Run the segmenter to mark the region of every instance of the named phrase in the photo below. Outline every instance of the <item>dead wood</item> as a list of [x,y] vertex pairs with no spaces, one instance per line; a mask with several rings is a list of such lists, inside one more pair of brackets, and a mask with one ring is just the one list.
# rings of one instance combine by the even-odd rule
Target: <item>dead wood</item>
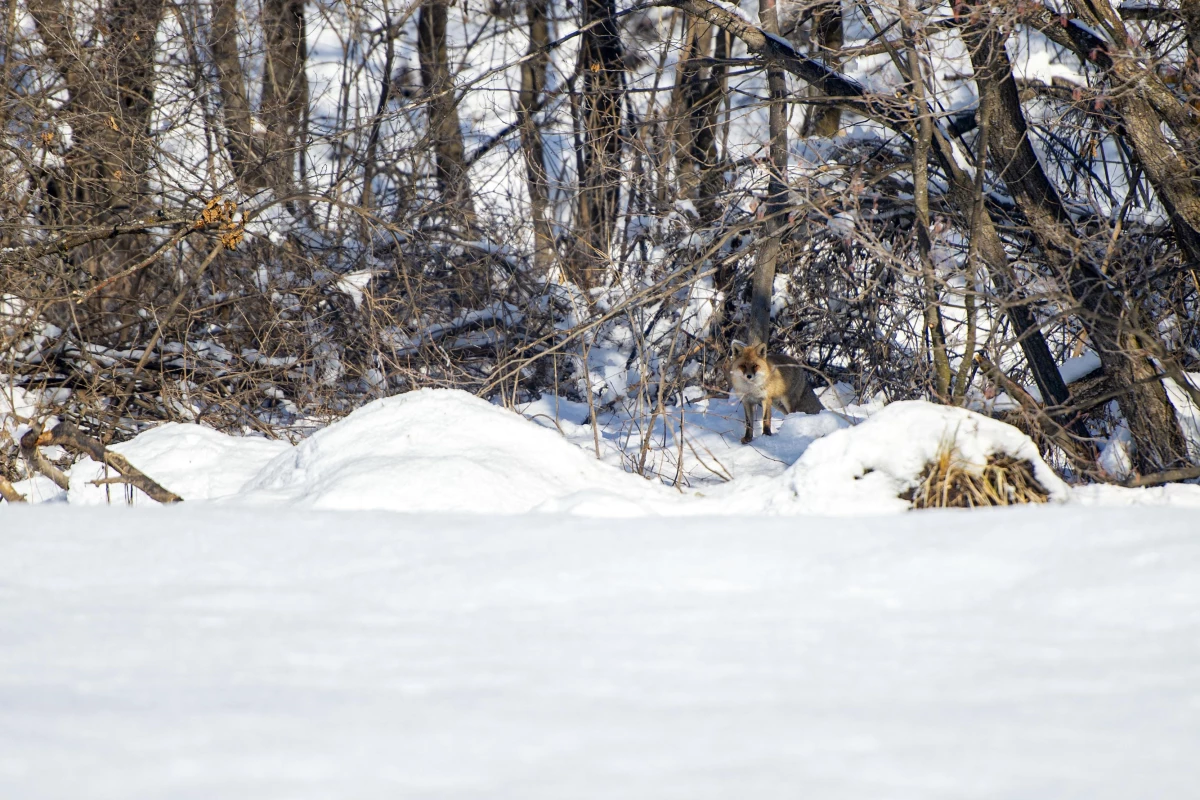
[[[168,504],[180,502],[183,498],[166,489],[136,468],[123,456],[107,449],[99,441],[85,435],[73,424],[63,422],[50,431],[41,433],[35,440],[36,445],[58,445],[80,455],[86,455],[99,463],[106,464],[122,475],[125,481],[139,489],[159,503]],[[21,440],[23,451],[29,434]],[[69,488],[64,484],[59,484],[64,489]]]
[[69,478],[38,450],[39,440],[43,433],[41,423],[33,425],[20,439],[20,448],[22,455],[33,469],[52,480],[58,487],[64,490],[69,490]]
[[17,491],[10,481],[0,476],[0,497],[10,503],[22,503],[26,502],[26,498]]
[[928,464],[922,475],[920,484],[901,496],[911,501],[913,509],[944,508],[971,508],[1048,502],[1049,492],[1036,480],[1031,462],[1003,454],[992,455],[983,466],[965,463],[950,441],[940,448],[936,459]]
[[1188,467],[1164,471],[1153,474],[1136,477],[1123,482],[1124,486],[1130,488],[1146,487],[1200,478],[1200,467]]

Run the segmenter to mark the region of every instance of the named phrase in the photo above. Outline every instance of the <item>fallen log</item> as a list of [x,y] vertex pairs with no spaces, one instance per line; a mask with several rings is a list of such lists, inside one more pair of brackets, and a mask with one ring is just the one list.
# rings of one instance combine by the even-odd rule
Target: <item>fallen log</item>
[[[52,430],[40,432],[34,439],[35,451],[37,446],[57,445],[77,454],[86,455],[96,462],[107,465],[119,473],[126,482],[134,486],[159,503],[168,504],[181,502],[183,498],[166,489],[132,465],[124,456],[109,450],[97,440],[86,435],[72,423],[64,422],[56,426]],[[22,449],[24,453],[25,441],[35,431],[31,429],[22,439]],[[63,484],[59,484],[64,489],[69,487]]]

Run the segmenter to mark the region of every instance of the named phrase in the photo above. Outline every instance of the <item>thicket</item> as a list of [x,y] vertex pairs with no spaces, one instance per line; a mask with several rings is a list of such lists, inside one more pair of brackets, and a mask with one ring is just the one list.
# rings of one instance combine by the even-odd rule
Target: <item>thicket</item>
[[[379,396],[426,386],[453,386],[513,404],[548,391],[586,402],[598,413],[650,414],[682,399],[724,391],[723,361],[732,338],[759,338],[806,361],[820,379],[849,383],[858,395],[980,405],[1003,390],[1058,467],[1079,479],[1112,478],[1096,466],[1097,445],[1127,427],[1135,474],[1197,474],[1173,406],[1200,399],[1186,372],[1197,369],[1200,241],[1200,13],[1195,4],[1117,7],[1105,2],[916,3],[906,0],[750,4],[681,0],[616,5],[615,0],[426,0],[416,3],[292,0],[9,0],[0,37],[0,384],[107,444],[162,420],[197,421],[226,430],[295,436]],[[1068,385],[1057,367],[1082,353],[1098,354],[1100,367]],[[24,470],[10,436],[0,457],[9,478]]]

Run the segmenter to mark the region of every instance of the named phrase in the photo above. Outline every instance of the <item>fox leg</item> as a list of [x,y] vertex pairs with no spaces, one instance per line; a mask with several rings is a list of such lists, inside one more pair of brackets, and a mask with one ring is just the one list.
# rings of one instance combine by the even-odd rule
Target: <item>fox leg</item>
[[763,414],[762,429],[763,435],[768,436],[773,435],[771,430],[772,408],[772,404],[769,399],[763,402]]
[[745,420],[745,433],[741,441],[744,445],[752,440],[753,436],[754,406],[750,401],[746,400],[743,404]]

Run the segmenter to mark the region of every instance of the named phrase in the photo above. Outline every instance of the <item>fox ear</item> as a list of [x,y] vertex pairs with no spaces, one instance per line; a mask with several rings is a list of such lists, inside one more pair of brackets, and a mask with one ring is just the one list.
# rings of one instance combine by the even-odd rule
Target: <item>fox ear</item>
[[732,342],[732,349],[735,353],[746,349],[747,346],[746,343],[740,340],[734,339]]
[[756,355],[760,357],[765,358],[767,351],[767,345],[764,343],[757,343],[754,347],[754,351]]

